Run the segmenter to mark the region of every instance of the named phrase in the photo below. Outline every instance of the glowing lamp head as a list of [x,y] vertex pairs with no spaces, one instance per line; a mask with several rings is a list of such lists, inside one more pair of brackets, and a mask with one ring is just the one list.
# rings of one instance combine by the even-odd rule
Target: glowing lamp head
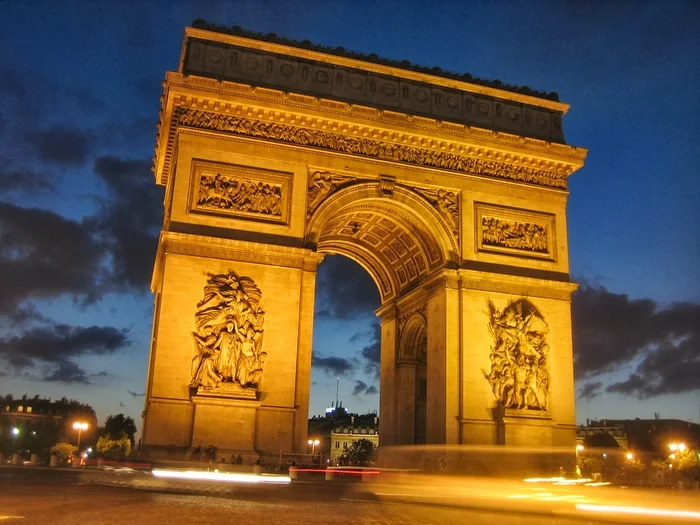
[[317,439],[313,441],[314,446],[315,445],[319,445],[320,444],[320,440]]
[[84,422],[76,422],[73,424],[73,428],[76,430],[87,430],[88,426],[88,424]]
[[14,436],[15,436],[19,435],[20,431],[18,428],[14,427],[11,431]]
[[584,446],[580,444],[576,446],[576,450],[580,452],[584,450]]

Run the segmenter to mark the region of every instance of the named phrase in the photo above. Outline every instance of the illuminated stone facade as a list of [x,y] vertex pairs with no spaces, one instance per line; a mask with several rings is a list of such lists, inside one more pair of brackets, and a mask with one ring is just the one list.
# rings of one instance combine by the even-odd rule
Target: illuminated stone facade
[[[450,79],[259,40],[188,28],[178,71],[166,73],[154,169],[157,183],[165,186],[165,214],[152,281],[155,311],[142,440],[147,450],[212,445],[231,452],[306,452],[316,268],[326,253],[345,255],[367,269],[381,296],[380,432],[383,444],[444,443],[572,445],[575,438],[570,296],[576,286],[570,282],[566,223],[567,177],[582,166],[586,150],[564,144],[561,122],[567,104]],[[212,290],[212,275],[231,282]],[[245,278],[248,288],[233,283]]]

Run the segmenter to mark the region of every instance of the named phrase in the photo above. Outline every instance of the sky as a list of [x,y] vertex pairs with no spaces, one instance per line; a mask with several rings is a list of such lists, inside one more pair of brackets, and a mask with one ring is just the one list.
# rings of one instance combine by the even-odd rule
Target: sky
[[[568,2],[564,1],[417,2],[403,1],[296,1],[123,2],[3,1],[0,7],[0,394],[70,397],[94,406],[100,419],[121,412],[141,422],[152,319],[152,297],[148,288],[162,215],[162,188],[155,185],[150,169],[164,71],[176,70],[184,29],[196,19],[352,50],[557,93],[571,108],[563,119],[566,142],[590,149],[584,167],[570,178],[568,216],[571,275],[581,286],[572,298],[578,423],[590,418],[661,417],[700,421],[700,158],[697,140],[700,130],[700,3],[675,1]],[[319,414],[335,399],[336,376],[344,406],[357,413],[379,409],[377,291],[369,275],[349,260],[335,256],[320,264],[318,276],[310,415]]]

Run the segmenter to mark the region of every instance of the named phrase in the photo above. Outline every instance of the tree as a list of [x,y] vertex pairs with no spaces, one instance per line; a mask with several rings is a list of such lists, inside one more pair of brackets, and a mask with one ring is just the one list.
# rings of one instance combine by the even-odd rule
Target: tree
[[342,457],[343,462],[354,465],[363,466],[373,461],[376,454],[376,446],[369,440],[364,438],[353,442]]
[[125,416],[124,414],[120,413],[120,414],[108,416],[104,428],[104,434],[112,436],[118,436],[121,434],[125,434],[129,440],[130,444],[130,448],[133,448],[135,441],[136,425],[133,418]]
[[58,456],[61,460],[65,461],[69,461],[78,450],[78,447],[66,442],[59,442],[54,445],[51,449],[51,454]]
[[128,456],[131,452],[131,442],[125,433],[121,433],[118,435],[113,437],[109,434],[104,435],[98,439],[96,446],[97,451],[100,456],[110,459],[120,459]]

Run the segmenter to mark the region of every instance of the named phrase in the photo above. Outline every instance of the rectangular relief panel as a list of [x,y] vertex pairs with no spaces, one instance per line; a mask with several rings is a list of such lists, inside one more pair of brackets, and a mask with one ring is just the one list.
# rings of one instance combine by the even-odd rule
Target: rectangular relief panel
[[285,225],[289,225],[290,204],[293,174],[244,166],[210,162],[194,159],[192,163],[192,177],[193,185],[191,189],[190,212],[275,223]]
[[475,203],[475,229],[476,251],[556,261],[555,219],[554,215],[515,208],[488,205],[483,203]]

